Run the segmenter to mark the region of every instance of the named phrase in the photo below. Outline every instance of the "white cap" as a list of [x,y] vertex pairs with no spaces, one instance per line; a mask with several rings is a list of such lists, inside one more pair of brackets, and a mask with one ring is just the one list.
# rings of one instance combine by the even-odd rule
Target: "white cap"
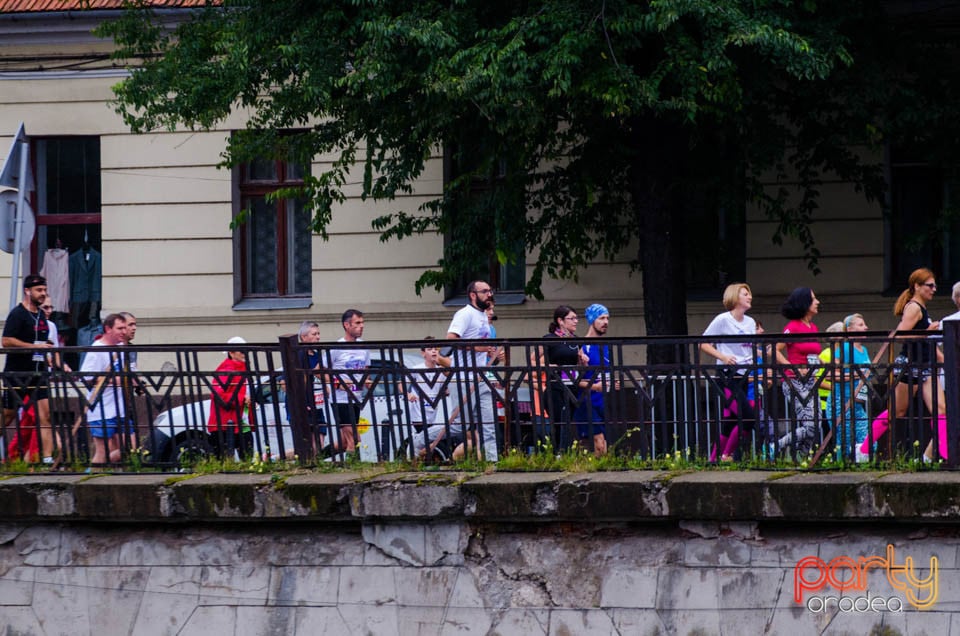
[[[230,338],[227,342],[227,344],[246,344],[247,342],[243,337],[235,336]],[[224,354],[229,354],[231,351],[225,351]]]

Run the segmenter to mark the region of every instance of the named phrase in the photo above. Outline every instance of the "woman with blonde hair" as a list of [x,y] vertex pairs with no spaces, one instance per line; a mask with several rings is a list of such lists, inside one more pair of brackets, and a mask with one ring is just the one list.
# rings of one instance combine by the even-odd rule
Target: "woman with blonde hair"
[[[946,430],[945,399],[942,384],[938,385],[935,395],[933,379],[934,364],[942,355],[933,342],[927,338],[921,336],[908,339],[895,361],[895,371],[893,403],[895,411],[894,418],[902,418],[907,412],[910,401],[919,388],[927,410],[936,418],[939,456],[945,459],[948,455]],[[920,268],[911,273],[908,282],[908,288],[901,293],[894,306],[894,314],[901,318],[895,331],[938,331],[941,323],[930,319],[926,306],[936,292],[937,286],[933,272],[926,268]],[[860,447],[862,453],[868,454],[871,439],[876,442],[889,428],[889,409],[881,412],[872,424],[873,434]],[[928,461],[932,459],[932,442],[925,450],[924,456]]]
[[711,461],[716,461],[718,453],[721,461],[732,461],[738,445],[741,429],[752,429],[755,421],[755,401],[748,394],[749,383],[748,366],[754,364],[756,353],[752,339],[756,332],[756,322],[745,313],[752,308],[752,291],[747,283],[733,283],[726,287],[723,297],[723,304],[727,311],[717,315],[703,332],[703,336],[731,336],[742,335],[751,336],[746,342],[704,342],[700,344],[700,350],[716,359],[716,364],[721,365],[722,409],[719,438],[711,453]]
[[[862,342],[854,337],[828,347],[819,356],[825,364],[837,363],[836,380],[830,393],[828,414],[833,423],[836,440],[845,455],[853,454],[858,462],[866,461],[866,457],[860,452],[859,447],[867,437],[869,424],[865,407],[867,396],[865,380],[871,362],[868,351]],[[840,332],[847,333],[865,332],[869,329],[862,315],[854,312],[837,323]]]

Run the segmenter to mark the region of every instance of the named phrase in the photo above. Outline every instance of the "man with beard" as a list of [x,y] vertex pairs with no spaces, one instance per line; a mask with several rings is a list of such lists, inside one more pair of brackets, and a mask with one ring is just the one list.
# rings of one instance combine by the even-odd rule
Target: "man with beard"
[[[474,436],[479,430],[484,459],[494,462],[498,460],[497,442],[495,424],[494,396],[490,384],[484,379],[484,368],[488,363],[488,357],[497,353],[497,347],[480,344],[471,346],[454,347],[454,365],[462,370],[459,377],[460,384],[458,388],[462,421],[473,429]],[[493,291],[487,282],[477,280],[467,286],[468,304],[456,312],[448,329],[447,338],[476,340],[490,338],[490,327],[485,311],[494,300]],[[455,458],[462,456],[464,451],[462,445],[454,453]],[[467,436],[468,444],[472,436]]]
[[[577,422],[577,436],[583,444],[592,436],[595,455],[599,456],[607,452],[607,441],[605,435],[605,426],[606,418],[604,400],[604,393],[613,390],[619,390],[619,381],[610,381],[610,352],[607,346],[592,343],[582,345],[581,350],[587,354],[588,360],[587,370],[581,374],[578,383],[583,392],[573,419]],[[585,338],[593,339],[605,336],[609,326],[609,312],[605,306],[596,303],[589,306],[584,312],[589,325]]]
[[4,418],[4,429],[13,424],[19,409],[27,398],[35,409],[40,435],[40,449],[44,464],[53,464],[54,440],[50,417],[49,402],[49,374],[45,352],[40,350],[54,346],[49,340],[49,323],[41,307],[47,296],[46,280],[41,276],[32,273],[24,279],[22,302],[12,309],[6,319],[0,344],[5,348],[33,349],[24,353],[8,353],[4,369],[6,389],[3,396]]

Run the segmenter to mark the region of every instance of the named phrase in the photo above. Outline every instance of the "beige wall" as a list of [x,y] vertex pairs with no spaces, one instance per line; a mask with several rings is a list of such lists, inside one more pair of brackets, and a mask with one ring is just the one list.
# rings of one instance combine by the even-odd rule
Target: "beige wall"
[[[755,290],[784,295],[797,286],[809,286],[820,294],[835,295],[880,292],[884,286],[884,223],[880,202],[870,202],[848,182],[830,181],[828,174],[820,190],[819,208],[814,211],[810,228],[821,256],[818,263],[821,273],[814,276],[803,259],[803,245],[795,238],[785,237],[782,246],[774,244],[771,239],[778,225],[755,206],[747,206],[746,268],[747,278]],[[779,188],[786,187],[791,196],[790,204],[798,203],[801,193],[789,176],[784,180],[778,180],[772,174],[767,175],[769,192],[774,195]],[[871,148],[856,148],[864,160],[877,161],[881,159]]]

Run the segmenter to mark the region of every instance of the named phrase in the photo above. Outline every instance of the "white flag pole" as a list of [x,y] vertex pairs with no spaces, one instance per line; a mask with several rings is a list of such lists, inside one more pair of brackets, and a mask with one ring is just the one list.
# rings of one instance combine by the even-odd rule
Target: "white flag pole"
[[10,311],[19,303],[20,274],[21,245],[23,240],[24,209],[27,192],[26,181],[29,156],[29,143],[26,139],[20,141],[20,159],[17,204],[15,214],[15,236],[12,263],[12,271],[10,281]]

